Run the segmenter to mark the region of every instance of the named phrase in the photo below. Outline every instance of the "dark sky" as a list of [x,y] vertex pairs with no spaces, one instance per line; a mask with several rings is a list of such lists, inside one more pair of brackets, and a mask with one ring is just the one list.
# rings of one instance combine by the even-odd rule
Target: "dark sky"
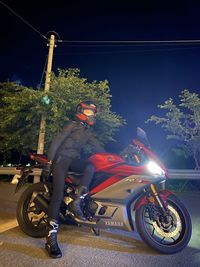
[[[162,103],[170,97],[177,99],[181,91],[186,88],[193,92],[200,92],[200,45],[196,44],[183,45],[111,45],[77,44],[59,43],[55,50],[53,64],[53,72],[60,68],[80,68],[82,76],[86,77],[90,80],[101,80],[108,79],[112,96],[112,109],[124,117],[127,121],[127,125],[122,128],[117,136],[119,148],[126,146],[135,135],[137,126],[144,128],[148,133],[154,148],[167,163],[169,167],[174,167],[174,162],[170,163],[170,152],[172,144],[165,141],[165,136],[158,126],[151,124],[144,124],[145,120],[153,114],[159,114],[158,104]],[[199,39],[200,19],[198,1],[93,1],[41,1],[5,1],[6,4],[44,35],[51,30],[56,31],[62,40],[177,40]],[[1,41],[0,58],[0,81],[13,80],[20,80],[23,85],[36,87],[40,82],[47,54],[46,40],[28,26],[6,8],[0,4]],[[176,166],[184,168],[190,165],[187,161],[179,161]]]

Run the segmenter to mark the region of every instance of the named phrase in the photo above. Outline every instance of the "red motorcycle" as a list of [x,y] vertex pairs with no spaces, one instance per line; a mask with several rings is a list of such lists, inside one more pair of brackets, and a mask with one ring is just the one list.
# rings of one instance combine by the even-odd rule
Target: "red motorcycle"
[[[59,211],[60,223],[69,223],[87,226],[92,228],[94,233],[98,235],[100,229],[118,229],[131,232],[137,230],[144,242],[154,249],[162,253],[168,254],[177,253],[186,247],[190,239],[192,230],[191,220],[188,212],[185,207],[175,195],[170,191],[164,189],[164,183],[168,177],[168,173],[164,165],[150,149],[142,143],[149,143],[145,132],[139,128],[139,137],[142,141],[134,140],[125,157],[109,153],[99,153],[91,156],[89,159],[96,167],[96,173],[88,195],[84,198],[83,209],[87,221],[79,220],[74,214],[72,203],[76,197],[76,188],[81,178],[81,173],[69,172],[66,177],[64,192],[64,198]],[[47,219],[47,211],[52,192],[52,184],[50,180],[51,177],[46,177],[42,182],[33,184],[26,189],[21,196],[18,202],[17,209],[17,220],[22,231],[33,237],[45,237],[45,226]],[[43,155],[33,154],[31,156],[37,164],[33,166],[22,169],[22,175],[17,185],[16,192],[28,181],[28,176],[32,174],[34,168],[42,168],[47,164],[47,160]]]

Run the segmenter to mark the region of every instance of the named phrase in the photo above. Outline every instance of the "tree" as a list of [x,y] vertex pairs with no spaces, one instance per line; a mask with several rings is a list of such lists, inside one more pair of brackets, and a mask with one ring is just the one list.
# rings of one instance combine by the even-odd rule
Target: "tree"
[[160,117],[153,115],[146,122],[153,122],[157,124],[160,124],[162,128],[168,132],[167,139],[174,139],[178,141],[177,146],[174,150],[178,155],[182,155],[186,157],[193,157],[196,167],[196,169],[200,169],[200,99],[198,94],[192,93],[188,90],[183,90],[179,96],[181,102],[177,105],[175,104],[173,99],[171,98],[164,102],[164,104],[157,106],[163,110],[166,110],[164,117]]
[[13,83],[0,83],[0,94],[1,98],[0,111],[0,139],[1,137],[0,151],[4,154],[12,150],[16,150],[25,153],[31,149],[36,150],[38,138],[41,115],[45,114],[47,118],[47,122],[45,143],[45,149],[47,149],[52,138],[59,130],[65,124],[72,118],[77,104],[86,99],[94,101],[101,106],[101,111],[97,117],[97,123],[94,129],[94,134],[98,135],[102,143],[105,144],[113,139],[114,134],[125,122],[122,117],[111,111],[111,96],[107,80],[98,82],[96,81],[88,82],[86,78],[80,77],[80,71],[77,69],[71,69],[65,70],[59,69],[57,77],[54,73],[52,73],[50,90],[48,96],[41,88],[35,89],[26,87]]

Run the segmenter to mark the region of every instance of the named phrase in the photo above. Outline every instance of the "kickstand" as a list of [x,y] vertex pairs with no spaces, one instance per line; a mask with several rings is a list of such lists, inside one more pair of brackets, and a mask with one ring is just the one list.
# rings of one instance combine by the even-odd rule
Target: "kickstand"
[[99,236],[100,234],[100,229],[99,229],[92,227],[91,230],[96,236]]

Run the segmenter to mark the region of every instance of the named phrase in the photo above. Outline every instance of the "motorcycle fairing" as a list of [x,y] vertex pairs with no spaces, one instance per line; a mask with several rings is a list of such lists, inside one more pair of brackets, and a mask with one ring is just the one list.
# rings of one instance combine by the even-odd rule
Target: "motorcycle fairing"
[[[95,213],[95,219],[98,219],[96,225],[96,226],[100,228],[111,227],[117,228],[123,230],[129,231],[133,230],[132,220],[130,220],[131,213],[130,212],[130,203],[133,203],[143,191],[143,189],[148,187],[151,182],[155,183],[160,182],[164,179],[159,178],[155,179],[154,177],[148,176],[135,175],[131,175],[131,176],[124,178],[117,182],[91,196],[92,199],[98,204],[98,208]],[[102,213],[102,209],[105,211]]]
[[128,198],[133,195],[137,194],[139,192],[143,191],[144,188],[148,187],[150,183],[155,183],[160,182],[164,180],[164,178],[150,176],[144,175],[132,175],[127,177],[123,178],[116,182],[93,195],[92,194],[92,199],[101,200],[112,200],[112,202],[121,203],[126,203]]
[[120,204],[116,204],[116,205],[111,202],[98,202],[97,200],[97,204],[98,204],[100,208],[96,213],[98,213],[98,212],[101,208],[102,207],[106,206],[107,207],[106,212],[104,215],[101,215],[95,216],[99,219],[96,224],[96,227],[101,228],[110,228],[115,227],[113,228],[127,231],[131,231],[134,229],[133,228],[129,219],[128,213],[126,205]]
[[126,177],[128,177],[131,175],[143,175],[148,173],[147,168],[145,165],[141,166],[136,166],[128,164],[119,156],[114,154],[106,153],[97,153],[89,158],[89,159],[95,166],[96,171],[98,174],[105,173],[106,173],[107,177],[110,173],[111,176],[104,181],[102,183],[100,179],[98,184],[98,179],[96,176],[93,180],[93,184],[95,184],[95,186],[92,185],[92,188],[90,192],[92,194],[96,193],[102,190]]
[[123,158],[116,154],[106,153],[108,152],[105,152],[101,153],[97,153],[93,155],[89,158],[89,162],[90,160],[95,166],[97,172],[100,171],[104,171],[109,169],[116,165],[125,163],[125,160]]
[[134,174],[142,174],[147,173],[147,169],[145,165],[141,166],[139,166],[129,165],[124,159],[117,155],[109,153],[103,152],[105,153],[98,153],[90,157],[89,160],[95,166],[96,172],[103,172],[113,174],[117,174],[123,176],[123,177],[128,176]]
[[133,142],[135,144],[147,154],[151,159],[155,160],[158,164],[165,172],[166,177],[168,177],[169,176],[167,168],[165,166],[153,152],[146,147],[140,142],[136,139],[134,139]]
[[90,194],[94,194],[104,189],[117,182],[120,181],[121,177],[118,175],[113,175],[115,176],[110,176],[112,177],[108,178],[104,181],[100,183],[96,186],[90,190]]

